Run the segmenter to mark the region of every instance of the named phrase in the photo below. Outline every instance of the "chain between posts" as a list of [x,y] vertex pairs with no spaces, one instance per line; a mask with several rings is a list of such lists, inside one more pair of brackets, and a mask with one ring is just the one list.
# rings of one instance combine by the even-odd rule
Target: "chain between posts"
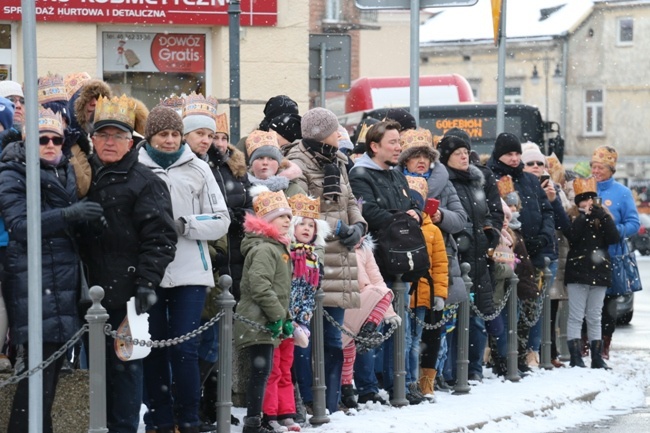
[[[520,314],[520,319],[526,326],[532,327],[536,325],[540,318],[542,314],[543,308],[543,298],[544,294],[542,293],[535,301],[536,309],[532,312],[534,313],[530,321],[525,314]],[[519,300],[519,310],[523,312],[522,306],[522,302],[523,301]]]
[[418,318],[413,310],[409,308],[407,310],[409,317],[415,320],[417,324],[421,326],[425,329],[430,330],[437,329],[441,327],[452,319],[454,314],[457,312],[459,304],[455,302],[455,304],[450,305],[446,311],[443,311],[443,315],[442,319],[438,322],[433,324],[425,323],[422,319]]
[[362,337],[352,333],[346,329],[334,319],[330,316],[328,312],[324,310],[324,317],[336,328],[342,332],[342,333],[351,338],[356,342],[369,347],[376,347],[380,345],[385,341],[389,339],[396,330],[398,326],[396,324],[392,324],[381,337]]
[[490,315],[483,315],[473,302],[470,301],[470,305],[473,312],[480,318],[485,321],[489,321],[493,320],[498,317],[503,309],[506,305],[511,293],[514,288],[510,283],[509,287],[503,299],[496,308],[494,313]]
[[60,357],[67,353],[67,351],[71,348],[82,338],[83,334],[89,330],[89,324],[84,324],[66,343],[49,357],[48,359],[43,361],[37,366],[18,375],[10,377],[10,378],[4,381],[0,382],[0,388],[17,383],[23,379],[28,377],[37,372],[45,369]]
[[198,336],[212,326],[223,317],[224,313],[220,312],[207,322],[196,329],[184,335],[170,339],[162,340],[141,340],[125,334],[119,334],[113,330],[110,324],[106,324],[104,327],[104,333],[109,336],[115,339],[119,339],[137,346],[156,348],[173,346],[187,341]]

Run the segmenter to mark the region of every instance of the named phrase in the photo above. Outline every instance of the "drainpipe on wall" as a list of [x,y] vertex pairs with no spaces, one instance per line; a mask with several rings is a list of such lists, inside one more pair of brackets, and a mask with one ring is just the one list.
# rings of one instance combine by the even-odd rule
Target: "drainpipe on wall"
[[[566,34],[563,38],[562,51],[562,72],[563,70],[562,78],[561,99],[560,106],[561,110],[560,115],[560,130],[563,137],[567,137],[566,127],[567,121],[567,87],[569,70],[568,67],[568,37]],[[565,147],[566,145],[566,140],[565,142]],[[566,146],[565,148],[565,153],[566,151]]]

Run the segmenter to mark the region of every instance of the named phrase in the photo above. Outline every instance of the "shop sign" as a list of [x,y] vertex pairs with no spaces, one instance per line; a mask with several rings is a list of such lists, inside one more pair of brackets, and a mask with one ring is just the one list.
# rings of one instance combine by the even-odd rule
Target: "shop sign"
[[[36,17],[37,21],[62,22],[77,22],[131,24],[160,24],[222,26],[228,26],[228,0],[36,0]],[[266,0],[262,1],[241,1],[241,24],[247,26],[273,26],[277,24],[277,0]],[[0,20],[21,21],[21,0],[2,0],[0,8]]]
[[200,73],[205,72],[205,47],[206,39],[205,34],[173,33],[104,32],[102,36],[103,54],[103,72],[164,72],[187,73]]

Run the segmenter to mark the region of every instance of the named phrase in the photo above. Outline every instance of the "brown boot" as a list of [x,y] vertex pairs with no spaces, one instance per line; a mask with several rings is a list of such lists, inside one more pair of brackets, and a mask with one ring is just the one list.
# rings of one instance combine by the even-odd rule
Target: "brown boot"
[[602,339],[603,343],[602,354],[602,358],[606,360],[609,360],[609,354],[612,336],[603,336]]
[[435,379],[437,372],[435,369],[425,368],[421,368],[421,375],[419,379],[419,386],[422,393],[425,397],[432,396],[434,395],[434,387]]

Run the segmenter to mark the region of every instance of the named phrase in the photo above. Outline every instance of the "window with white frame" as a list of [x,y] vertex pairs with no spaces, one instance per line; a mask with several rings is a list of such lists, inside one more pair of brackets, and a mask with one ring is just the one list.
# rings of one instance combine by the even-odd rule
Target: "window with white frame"
[[521,86],[506,86],[504,94],[504,102],[511,104],[519,104],[523,102],[522,91]]
[[602,89],[585,90],[584,111],[584,135],[604,135],[604,97]]
[[633,18],[629,17],[622,17],[618,19],[617,44],[620,45],[629,45],[633,44],[634,28],[634,22]]

